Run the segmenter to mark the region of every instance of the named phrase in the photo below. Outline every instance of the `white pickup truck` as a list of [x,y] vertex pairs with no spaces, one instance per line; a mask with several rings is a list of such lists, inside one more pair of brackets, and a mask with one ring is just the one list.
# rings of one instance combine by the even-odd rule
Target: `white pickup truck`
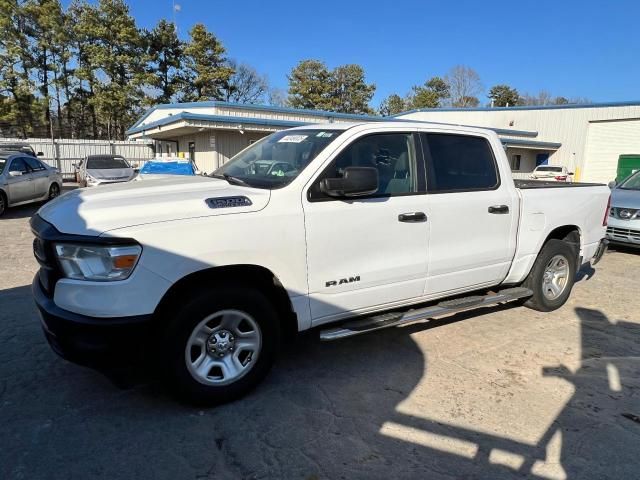
[[101,367],[142,355],[184,397],[203,403],[218,403],[239,397],[257,385],[269,371],[279,346],[297,332],[322,326],[321,339],[330,340],[488,305],[517,301],[543,312],[562,307],[570,293],[580,264],[598,261],[606,248],[605,234],[610,190],[604,185],[513,181],[502,143],[494,132],[482,129],[411,122],[310,125],[275,133],[248,147],[209,177],[179,177],[72,191],[41,208],[31,221],[35,255],[41,266],[32,286],[47,339],[55,351],[72,361]]

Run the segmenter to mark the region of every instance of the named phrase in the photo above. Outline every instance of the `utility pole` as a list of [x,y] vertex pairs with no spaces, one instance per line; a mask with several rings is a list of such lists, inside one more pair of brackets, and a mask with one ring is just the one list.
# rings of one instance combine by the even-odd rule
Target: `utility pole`
[[61,162],[58,152],[58,148],[55,142],[54,132],[53,127],[52,112],[51,103],[54,99],[50,98],[47,107],[49,111],[49,120],[50,134],[54,159],[56,163],[57,168],[60,173],[62,173]]
[[173,23],[175,30],[177,36],[178,32],[178,27],[176,19],[176,13],[180,12],[181,10],[181,5],[176,3],[175,0],[172,0],[172,13]]

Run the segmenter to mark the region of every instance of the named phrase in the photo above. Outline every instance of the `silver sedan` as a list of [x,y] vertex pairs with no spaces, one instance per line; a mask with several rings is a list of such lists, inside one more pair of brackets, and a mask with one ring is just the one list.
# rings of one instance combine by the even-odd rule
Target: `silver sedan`
[[10,207],[55,198],[60,194],[62,185],[62,177],[57,170],[32,156],[21,152],[0,152],[0,216]]
[[637,246],[640,246],[640,171],[629,177],[618,185],[611,184],[612,190],[610,215],[608,220],[607,237],[611,242]]

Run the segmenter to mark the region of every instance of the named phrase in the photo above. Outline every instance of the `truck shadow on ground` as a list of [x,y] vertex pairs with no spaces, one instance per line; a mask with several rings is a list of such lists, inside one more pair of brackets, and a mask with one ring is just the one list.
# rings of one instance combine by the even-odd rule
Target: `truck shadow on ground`
[[[413,395],[441,395],[416,387],[430,378],[430,352],[423,352],[412,336],[497,310],[458,314],[446,319],[378,332],[334,343],[320,343],[314,331],[304,335],[287,351],[265,383],[245,399],[205,411],[176,404],[154,381],[126,390],[116,390],[100,374],[58,359],[44,343],[28,286],[0,291],[0,422],[3,426],[0,471],[1,478],[212,478],[219,479],[298,478],[302,479],[337,478],[577,478],[631,478],[637,474],[637,446],[640,435],[640,426],[633,417],[640,414],[640,327],[633,323],[609,319],[600,311],[577,308],[575,312],[580,323],[581,362],[574,372],[559,364],[546,367],[541,375],[558,377],[573,385],[575,392],[554,420],[540,418],[540,423],[551,426],[534,444],[431,419],[430,411],[404,413],[397,407]],[[519,310],[505,306],[497,308],[511,314],[517,323]],[[505,401],[494,408],[508,410]],[[479,341],[479,349],[492,347]],[[446,388],[447,378],[440,379]]]

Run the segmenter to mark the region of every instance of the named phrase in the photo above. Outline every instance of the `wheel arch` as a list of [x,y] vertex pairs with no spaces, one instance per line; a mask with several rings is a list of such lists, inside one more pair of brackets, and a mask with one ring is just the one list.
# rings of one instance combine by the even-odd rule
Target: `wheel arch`
[[580,255],[582,248],[582,243],[583,239],[582,232],[579,226],[575,225],[564,225],[555,228],[550,232],[542,243],[539,250],[540,251],[549,240],[553,239],[562,240],[570,244],[576,251],[577,268],[580,268]]
[[284,340],[288,340],[298,332],[298,320],[287,292],[276,275],[268,269],[262,266],[251,264],[239,264],[208,268],[192,273],[175,282],[162,298],[155,310],[154,316],[163,322],[168,320],[172,311],[176,308],[180,301],[191,290],[205,286],[213,288],[220,286],[252,286],[265,293],[274,306],[279,318],[282,322],[282,329]]

